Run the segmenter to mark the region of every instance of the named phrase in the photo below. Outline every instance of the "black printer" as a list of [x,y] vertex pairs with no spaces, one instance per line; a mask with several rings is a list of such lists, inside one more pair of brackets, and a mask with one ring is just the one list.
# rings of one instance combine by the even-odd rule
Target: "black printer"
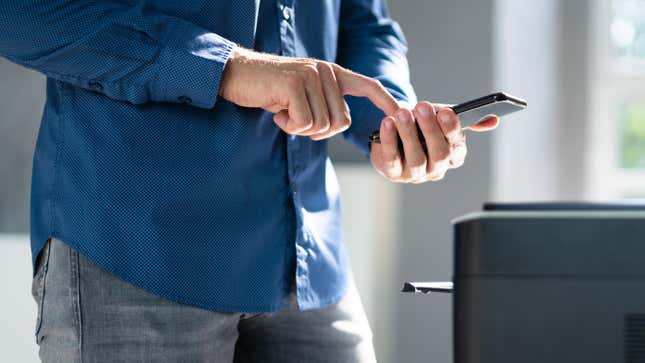
[[623,362],[628,363],[645,362],[645,205],[637,203],[534,203],[530,204],[485,204],[484,211],[463,216],[454,221],[454,287],[449,283],[405,283],[404,291],[424,292],[437,291],[453,291],[454,357],[456,363],[600,363]]

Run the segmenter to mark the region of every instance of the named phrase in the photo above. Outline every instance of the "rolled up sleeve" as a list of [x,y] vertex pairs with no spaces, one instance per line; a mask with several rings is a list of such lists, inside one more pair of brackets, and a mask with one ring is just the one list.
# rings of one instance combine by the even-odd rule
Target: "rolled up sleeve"
[[7,0],[0,7],[0,54],[9,60],[40,72],[49,77],[100,93],[117,100],[134,103],[157,102],[171,102],[188,104],[203,108],[210,108],[215,105],[222,74],[231,51],[236,43],[188,21],[152,10],[129,6],[117,1],[84,1],[62,0],[39,1],[35,0]]

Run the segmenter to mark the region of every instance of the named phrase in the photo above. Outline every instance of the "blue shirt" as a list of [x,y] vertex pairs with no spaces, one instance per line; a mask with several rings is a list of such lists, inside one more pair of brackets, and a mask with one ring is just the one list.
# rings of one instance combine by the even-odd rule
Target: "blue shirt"
[[[31,243],[34,260],[48,238],[57,237],[106,270],[143,289],[172,300],[212,310],[260,312],[276,311],[285,305],[291,282],[295,279],[299,309],[315,308],[336,302],[344,294],[348,272],[348,259],[341,230],[339,192],[334,170],[327,154],[327,142],[284,134],[272,121],[272,115],[260,109],[239,107],[217,97],[220,79],[231,49],[236,45],[288,56],[311,57],[334,62],[365,75],[378,78],[398,100],[413,102],[414,94],[409,83],[405,42],[398,25],[388,18],[385,4],[380,0],[261,1],[165,0],[146,1],[6,0],[0,6],[0,54],[14,62],[44,73],[47,77],[47,97],[34,156],[32,190]],[[365,99],[348,98],[353,124],[344,134],[367,155],[369,133],[379,127],[383,114]]]

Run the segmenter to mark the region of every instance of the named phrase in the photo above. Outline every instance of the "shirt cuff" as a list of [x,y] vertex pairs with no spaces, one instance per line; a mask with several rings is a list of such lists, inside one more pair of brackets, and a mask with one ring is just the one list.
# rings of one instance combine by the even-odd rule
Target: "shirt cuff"
[[216,102],[223,71],[232,50],[237,44],[220,36],[187,22],[178,22],[170,32],[172,35],[160,53],[158,73],[152,89],[152,97],[154,101],[182,103],[202,108],[212,108]]

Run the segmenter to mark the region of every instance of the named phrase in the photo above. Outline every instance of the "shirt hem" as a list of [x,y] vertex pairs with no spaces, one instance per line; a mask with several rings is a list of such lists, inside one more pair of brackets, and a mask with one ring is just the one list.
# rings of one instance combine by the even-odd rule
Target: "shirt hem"
[[[96,265],[127,283],[155,295],[178,303],[192,306],[211,311],[234,313],[270,313],[277,312],[286,307],[286,303],[282,302],[276,304],[264,305],[240,305],[214,304],[196,299],[170,293],[161,290],[131,276],[126,277],[114,269],[96,261],[90,253],[80,246],[76,244],[72,240],[60,238],[59,236],[53,235],[49,238],[56,238],[70,247]],[[33,251],[36,254],[40,251]],[[280,300],[285,300],[281,297]]]
[[298,310],[301,311],[313,310],[323,308],[332,305],[336,304],[342,300],[346,295],[349,291],[349,282],[348,284],[349,279],[345,276],[345,281],[343,287],[339,289],[339,293],[330,298],[322,300],[318,300],[318,302],[314,304],[306,304],[302,307],[299,301]]

